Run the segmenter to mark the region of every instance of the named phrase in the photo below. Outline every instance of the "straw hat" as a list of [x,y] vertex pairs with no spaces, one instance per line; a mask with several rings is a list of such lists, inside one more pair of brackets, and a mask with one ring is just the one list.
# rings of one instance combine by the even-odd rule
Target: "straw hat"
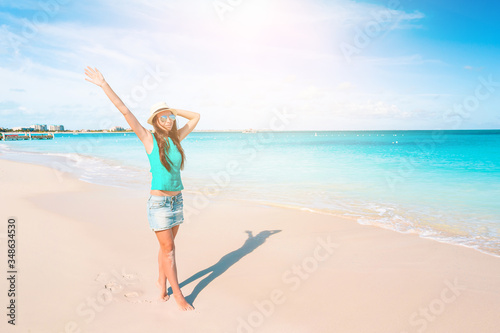
[[177,115],[177,110],[169,107],[165,102],[160,102],[153,105],[150,110],[151,113],[149,119],[148,117],[147,123],[153,125],[152,121],[155,115],[160,112],[163,111],[168,110],[172,112],[176,117]]

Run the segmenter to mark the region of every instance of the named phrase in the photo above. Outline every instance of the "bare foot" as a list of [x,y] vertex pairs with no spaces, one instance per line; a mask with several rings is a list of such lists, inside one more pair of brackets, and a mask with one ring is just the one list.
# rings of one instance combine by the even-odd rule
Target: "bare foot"
[[160,290],[160,300],[163,301],[167,301],[169,298],[169,296],[166,290],[166,281],[163,283],[159,282],[161,281],[159,279],[156,283],[156,285]]
[[175,299],[180,310],[186,311],[187,310],[193,310],[194,308],[187,302],[182,294],[183,293],[173,293],[173,295]]

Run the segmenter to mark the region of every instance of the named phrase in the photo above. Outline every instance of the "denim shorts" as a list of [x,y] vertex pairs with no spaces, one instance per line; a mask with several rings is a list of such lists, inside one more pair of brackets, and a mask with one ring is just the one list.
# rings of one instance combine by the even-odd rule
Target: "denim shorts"
[[158,231],[172,228],[172,227],[180,224],[184,221],[183,212],[183,201],[182,192],[174,196],[162,196],[150,195],[147,202],[149,226],[154,231]]

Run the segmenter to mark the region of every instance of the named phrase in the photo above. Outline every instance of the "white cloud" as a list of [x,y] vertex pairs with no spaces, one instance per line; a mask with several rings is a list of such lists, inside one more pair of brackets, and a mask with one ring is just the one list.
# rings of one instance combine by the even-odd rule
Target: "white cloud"
[[344,81],[337,85],[337,89],[344,91],[351,90],[356,87],[355,86],[353,83],[346,81]]
[[422,55],[418,54],[414,54],[412,55],[401,56],[389,57],[373,57],[375,56],[368,57],[364,56],[360,56],[356,58],[356,62],[361,63],[365,63],[380,66],[378,65],[391,66],[419,65],[420,65],[429,63],[443,65],[447,64],[441,60],[437,59],[424,59]]
[[321,89],[315,86],[310,86],[305,89],[299,92],[298,96],[296,96],[300,99],[310,100],[311,99],[318,99],[322,98],[325,94]]
[[469,70],[480,71],[485,67],[478,67],[467,65],[463,67],[465,68],[463,69]]

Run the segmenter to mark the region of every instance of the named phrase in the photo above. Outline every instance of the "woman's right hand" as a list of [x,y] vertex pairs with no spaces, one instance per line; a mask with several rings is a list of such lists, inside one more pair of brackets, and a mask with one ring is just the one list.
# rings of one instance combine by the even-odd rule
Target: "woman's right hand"
[[93,69],[89,66],[88,65],[86,69],[85,67],[85,74],[91,79],[86,78],[84,79],[95,84],[101,87],[104,85],[105,81],[105,80],[102,74],[94,67],[94,69]]

